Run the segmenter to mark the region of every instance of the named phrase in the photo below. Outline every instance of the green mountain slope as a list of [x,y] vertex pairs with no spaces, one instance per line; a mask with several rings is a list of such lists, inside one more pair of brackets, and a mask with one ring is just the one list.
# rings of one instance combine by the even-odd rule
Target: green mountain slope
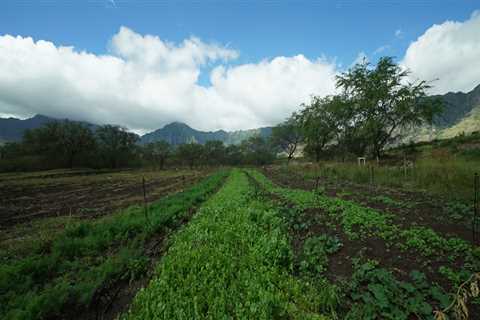
[[176,145],[184,143],[191,143],[191,142],[203,144],[208,141],[215,140],[221,141],[228,145],[233,144],[238,144],[254,135],[259,135],[263,137],[268,137],[271,133],[271,127],[267,127],[256,129],[235,131],[229,132],[222,130],[211,132],[207,132],[196,130],[183,123],[177,122],[169,124],[162,128],[146,134],[141,137],[140,143],[144,144],[163,140],[173,145]]

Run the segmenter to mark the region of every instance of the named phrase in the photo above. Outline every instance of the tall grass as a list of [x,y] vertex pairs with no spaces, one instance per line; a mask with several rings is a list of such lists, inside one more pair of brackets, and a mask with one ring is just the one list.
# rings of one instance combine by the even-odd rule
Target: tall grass
[[[325,177],[340,182],[344,180],[360,184],[368,184],[372,183],[377,185],[401,188],[412,191],[421,191],[441,196],[451,200],[457,200],[465,202],[472,202],[474,190],[473,191],[474,174],[480,171],[480,163],[461,159],[444,159],[440,160],[432,159],[422,159],[410,167],[396,166],[369,165],[361,166],[355,163],[340,163],[326,162],[318,165],[306,166],[300,170],[306,178],[311,179],[318,177]],[[299,171],[297,167],[289,170]]]

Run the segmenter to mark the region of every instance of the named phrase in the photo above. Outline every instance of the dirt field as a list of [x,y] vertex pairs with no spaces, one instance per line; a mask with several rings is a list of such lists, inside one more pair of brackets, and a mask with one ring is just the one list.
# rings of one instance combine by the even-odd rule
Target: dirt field
[[152,202],[166,195],[180,190],[194,183],[206,175],[206,172],[196,171],[121,171],[67,170],[55,170],[42,172],[9,174],[0,175],[0,230],[23,223],[49,217],[73,216],[79,218],[93,218],[114,212],[118,209],[143,202],[142,176],[146,178],[147,201]]

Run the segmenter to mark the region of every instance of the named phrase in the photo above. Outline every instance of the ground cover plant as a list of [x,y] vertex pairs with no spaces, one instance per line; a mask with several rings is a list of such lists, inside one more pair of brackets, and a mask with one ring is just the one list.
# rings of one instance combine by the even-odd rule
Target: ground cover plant
[[283,229],[283,220],[274,207],[258,195],[245,174],[236,169],[227,181],[224,187],[202,207],[191,223],[176,236],[170,249],[158,267],[156,275],[149,285],[137,295],[130,311],[125,315],[124,319],[170,319],[174,318],[191,319],[220,319],[227,318],[264,319],[281,318],[304,319],[325,319],[322,315],[334,303],[325,299],[325,288],[316,288],[291,276],[292,266],[292,255],[287,236]]
[[[480,259],[478,247],[458,237],[444,236],[427,227],[411,226],[397,223],[393,213],[385,212],[363,206],[352,201],[329,197],[320,190],[304,190],[278,186],[257,171],[252,170],[248,173],[284,207],[290,207],[285,212],[286,221],[291,223],[290,231],[293,246],[297,247],[298,261],[300,269],[311,266],[310,272],[316,271],[317,277],[327,279],[340,287],[348,307],[338,312],[348,319],[408,319],[414,317],[433,319],[436,313],[438,317],[449,314],[453,317],[460,310],[470,310],[471,315],[478,313],[478,292],[466,293],[463,303],[458,304],[458,287],[476,275],[480,268]],[[325,254],[333,241],[324,240],[319,249],[311,250],[311,242],[322,243],[319,239],[337,239],[342,246],[336,245],[329,255]],[[452,304],[458,307],[449,309],[446,313],[441,312]],[[306,259],[302,257],[305,251],[309,253]]]
[[87,308],[91,302],[101,298],[96,294],[111,283],[118,281],[130,281],[145,274],[150,259],[146,250],[152,237],[161,243],[171,230],[179,227],[191,214],[195,207],[206,200],[220,185],[228,172],[222,171],[210,176],[194,186],[153,203],[148,209],[138,206],[131,207],[117,214],[90,221],[81,221],[67,225],[66,229],[47,242],[39,242],[31,247],[30,253],[20,258],[14,255],[4,254],[0,265],[0,317],[7,319],[39,319],[59,316],[66,313]]

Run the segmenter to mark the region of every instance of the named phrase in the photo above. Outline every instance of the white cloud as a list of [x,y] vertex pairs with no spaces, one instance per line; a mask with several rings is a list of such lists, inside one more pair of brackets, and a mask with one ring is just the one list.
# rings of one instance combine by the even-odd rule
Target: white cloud
[[[150,35],[142,36],[123,26],[109,43],[109,54],[99,55],[78,51],[71,47],[57,46],[51,42],[7,35],[0,36],[0,114],[11,114],[25,116],[39,113],[57,117],[67,117],[99,123],[117,123],[140,132],[155,129],[171,121],[184,121],[199,129],[241,129],[274,124],[284,119],[312,94],[326,95],[334,92],[335,63],[323,59],[310,60],[302,55],[290,57],[278,57],[257,63],[234,66],[227,66],[226,62],[238,58],[238,52],[218,44],[206,43],[193,36],[179,44],[171,43]],[[213,67],[210,86],[203,86],[197,81],[204,66]]]
[[451,91],[462,91],[467,92],[471,90],[480,83],[480,12],[474,12],[470,18],[463,22],[447,21],[441,24],[432,26],[421,36],[409,46],[403,59],[401,64],[413,71],[412,76],[423,80],[432,81],[433,86],[432,93],[445,93]]

